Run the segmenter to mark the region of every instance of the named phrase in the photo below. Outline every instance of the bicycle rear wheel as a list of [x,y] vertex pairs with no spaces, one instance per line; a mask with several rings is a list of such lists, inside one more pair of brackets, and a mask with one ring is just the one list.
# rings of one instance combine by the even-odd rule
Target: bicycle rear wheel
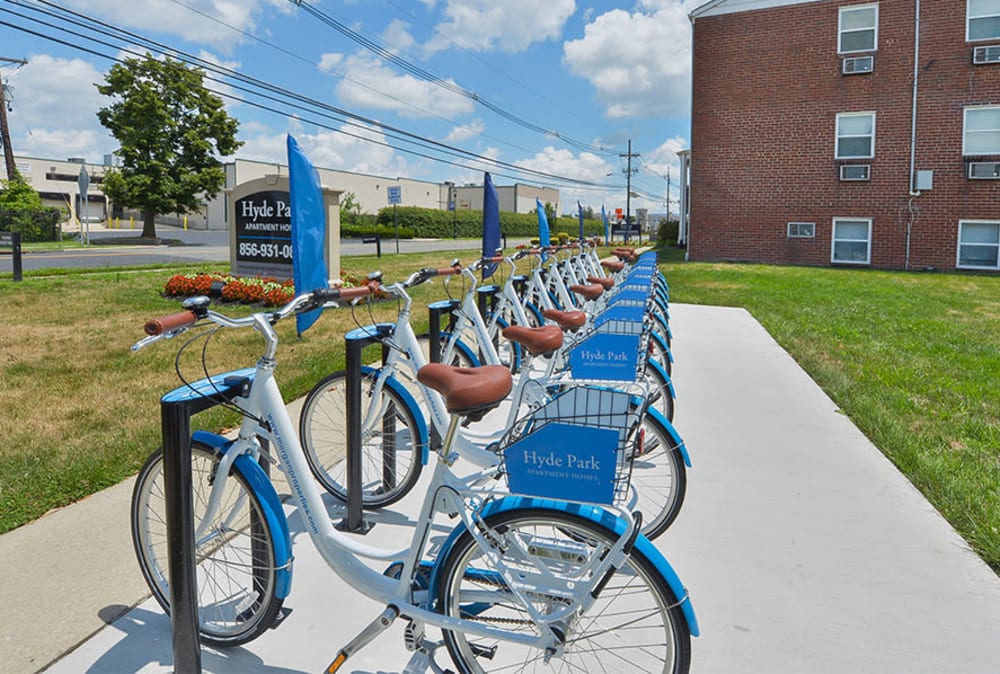
[[[276,596],[276,568],[272,536],[257,496],[237,471],[231,471],[215,517],[196,543],[197,581],[200,634],[206,642],[223,646],[234,646],[251,641],[274,624],[284,601]],[[138,476],[131,500],[131,528],[133,544],[141,571],[154,597],[169,616],[170,610],[165,496],[162,450],[157,450],[146,462]],[[219,455],[215,449],[199,443],[192,443],[192,493],[196,530],[201,524],[213,485],[218,478]]]
[[[467,530],[457,539],[443,564],[437,598],[439,609],[447,615],[487,623],[506,630],[537,637],[537,627],[507,582],[518,582],[517,588],[542,615],[566,608],[574,584],[591,581],[585,568],[606,553],[618,539],[617,535],[592,520],[571,513],[544,509],[525,508],[491,515],[483,521],[495,536],[490,550],[484,550]],[[445,642],[460,673],[552,671],[564,672],[652,672],[680,674],[688,671],[690,662],[690,631],[674,593],[648,560],[634,548],[622,568],[612,577],[586,615],[573,614],[559,628],[565,636],[556,654],[512,642],[476,637],[457,631],[443,630]],[[495,561],[499,555],[509,573],[501,573]]]
[[[362,505],[366,508],[386,507],[404,497],[416,484],[422,469],[420,438],[414,410],[386,384],[376,398],[374,389],[378,371],[367,371],[362,374],[361,417],[363,421],[372,405],[377,405],[371,424],[361,430]],[[300,436],[307,461],[314,475],[327,491],[343,503],[347,502],[347,472],[346,371],[340,370],[321,380],[306,397],[300,417]]]

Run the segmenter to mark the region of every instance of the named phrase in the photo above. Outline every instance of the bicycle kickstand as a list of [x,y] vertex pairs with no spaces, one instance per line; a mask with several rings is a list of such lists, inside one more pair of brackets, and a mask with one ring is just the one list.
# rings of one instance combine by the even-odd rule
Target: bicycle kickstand
[[394,605],[389,605],[376,619],[362,630],[359,634],[340,650],[333,662],[324,670],[326,674],[333,674],[338,671],[348,658],[363,648],[391,625],[399,615],[399,609]]

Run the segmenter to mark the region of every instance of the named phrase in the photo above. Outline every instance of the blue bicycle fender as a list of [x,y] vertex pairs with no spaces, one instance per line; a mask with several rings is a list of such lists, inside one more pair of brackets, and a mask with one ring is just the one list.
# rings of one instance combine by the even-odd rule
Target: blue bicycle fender
[[[482,517],[515,509],[535,508],[572,513],[586,518],[612,531],[620,536],[627,530],[627,524],[625,520],[602,508],[597,506],[524,496],[509,496],[486,504]],[[640,534],[637,538],[635,546],[653,565],[681,603],[682,611],[692,636],[699,636],[700,632],[696,616],[690,598],[679,577],[662,553],[651,543],[645,535]],[[451,547],[464,525],[460,525],[448,538],[437,559],[446,559]],[[432,577],[432,586],[435,580],[436,572]]]
[[[418,440],[421,448],[421,465],[427,465],[429,458],[429,433],[423,413],[411,393],[397,380],[391,377],[386,380],[384,385],[388,387],[403,400],[408,407],[417,425]],[[362,374],[372,374],[378,372],[378,369],[370,366],[361,366]]]
[[524,306],[526,313],[532,314],[535,318],[538,324],[538,325],[542,326],[546,324],[545,320],[540,309],[532,302],[527,302]]
[[663,351],[666,353],[670,363],[673,363],[674,361],[670,348],[660,334],[655,330],[651,331],[651,337],[657,341]]
[[685,464],[688,468],[692,467],[691,461],[685,445],[672,423],[658,410],[654,408],[647,409],[646,414],[655,418],[664,428],[670,437],[672,443],[681,454]]
[[646,362],[658,372],[667,383],[669,392],[672,399],[676,400],[675,391],[672,382],[663,365],[659,361],[654,358],[648,358]]
[[[290,534],[282,505],[273,485],[259,464],[246,454],[242,454],[233,462],[233,469],[238,471],[258,497],[274,543],[275,564],[276,568],[275,591],[277,598],[284,599],[290,594],[292,575],[292,562],[293,558]],[[212,447],[224,454],[234,442],[219,435],[203,431],[197,431],[192,434],[192,440]]]
[[[459,338],[457,338],[453,347],[460,352],[467,360],[470,364],[471,367],[477,367],[483,364],[479,360],[478,356],[474,354],[471,348]],[[442,331],[441,336],[445,342],[451,338],[452,333]]]
[[[520,370],[521,362],[521,345],[516,342],[512,342],[510,343],[513,362],[511,366],[512,371]],[[498,327],[502,330],[510,326],[509,322],[498,316],[497,321]]]

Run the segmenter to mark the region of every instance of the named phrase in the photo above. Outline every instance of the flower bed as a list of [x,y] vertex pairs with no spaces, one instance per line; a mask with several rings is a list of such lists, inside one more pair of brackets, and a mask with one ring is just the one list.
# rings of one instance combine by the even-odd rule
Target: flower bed
[[[293,280],[280,280],[268,277],[244,277],[215,273],[194,273],[192,274],[176,274],[166,282],[163,293],[172,297],[188,297],[198,295],[207,295],[212,284],[218,282],[226,283],[221,294],[224,301],[248,304],[260,304],[267,307],[284,305],[295,296]],[[342,277],[343,287],[353,287],[365,282],[352,275],[344,273]]]
[[176,297],[186,297],[198,295],[207,295],[212,284],[218,282],[225,283],[222,294],[224,301],[252,304],[260,303],[264,306],[281,306],[294,298],[294,289],[292,280],[281,281],[273,278],[251,277],[243,277],[221,274],[197,273],[195,274],[177,274],[170,278],[164,286],[164,295]]

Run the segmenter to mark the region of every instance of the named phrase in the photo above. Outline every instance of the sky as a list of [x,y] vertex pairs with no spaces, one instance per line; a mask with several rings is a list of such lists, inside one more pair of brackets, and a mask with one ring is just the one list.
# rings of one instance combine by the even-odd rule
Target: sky
[[286,164],[286,135],[292,134],[314,165],[372,175],[480,185],[487,170],[497,185],[527,184],[558,188],[563,212],[583,207],[625,208],[629,144],[631,140],[631,207],[662,213],[669,181],[672,212],[677,210],[678,151],[689,147],[691,33],[688,13],[706,0],[225,0],[0,0],[0,58],[28,60],[26,65],[0,62],[0,78],[11,87],[10,133],[15,155],[51,159],[78,157],[97,163],[118,147],[95,113],[111,102],[95,89],[116,60],[167,53],[205,69],[207,86],[222,96],[229,114],[240,121],[238,158]]

